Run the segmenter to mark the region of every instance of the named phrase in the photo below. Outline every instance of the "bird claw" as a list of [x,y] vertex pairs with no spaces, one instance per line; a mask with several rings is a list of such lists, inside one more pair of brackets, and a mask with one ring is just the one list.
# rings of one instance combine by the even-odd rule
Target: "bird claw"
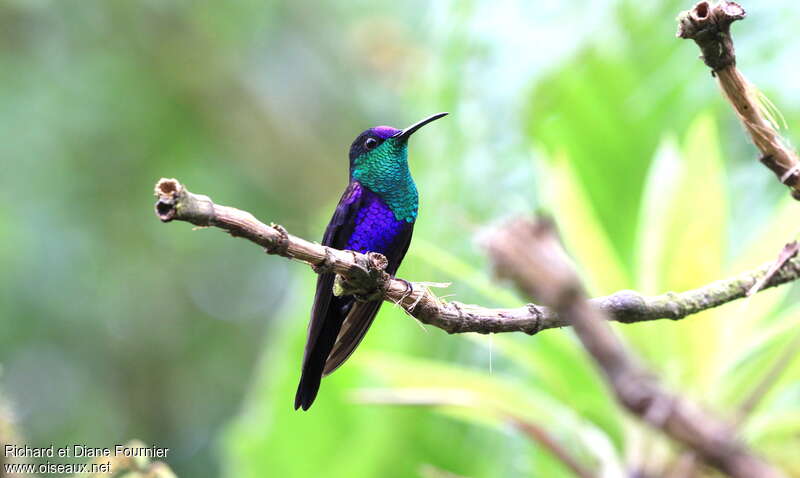
[[400,301],[401,303],[407,298],[412,295],[414,291],[413,284],[410,282],[404,279],[395,277],[391,277],[403,283],[405,287],[405,290],[402,296]]
[[358,302],[368,302],[380,300],[384,297],[384,288],[380,286],[374,288],[370,290],[362,289],[364,288],[353,287],[354,285],[349,283],[341,276],[337,275],[335,278],[333,288],[333,295],[339,297],[349,295],[353,296]]

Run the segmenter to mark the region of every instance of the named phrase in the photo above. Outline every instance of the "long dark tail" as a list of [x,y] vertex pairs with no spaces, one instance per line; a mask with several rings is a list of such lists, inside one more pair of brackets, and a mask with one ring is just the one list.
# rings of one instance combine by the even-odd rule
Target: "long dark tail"
[[320,329],[316,330],[310,329],[309,340],[306,347],[301,376],[295,399],[294,409],[300,408],[307,410],[316,398],[327,359],[333,348],[342,325],[350,309],[355,301],[352,297],[331,297],[324,310],[314,310],[316,316],[312,318],[312,328],[315,324]]

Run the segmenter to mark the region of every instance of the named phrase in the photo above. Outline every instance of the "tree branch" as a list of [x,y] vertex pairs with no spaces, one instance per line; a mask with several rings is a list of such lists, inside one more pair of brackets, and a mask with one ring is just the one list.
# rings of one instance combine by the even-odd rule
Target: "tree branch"
[[542,221],[535,224],[524,220],[517,220],[498,230],[487,242],[487,249],[499,275],[510,279],[529,296],[539,298],[571,323],[576,334],[603,374],[617,398],[630,412],[696,452],[710,465],[737,478],[770,478],[784,476],[757,457],[735,438],[734,428],[679,396],[668,391],[640,364],[606,323],[604,313],[586,300],[582,284],[560,244],[551,223]]
[[[175,179],[161,179],[156,185],[156,214],[163,222],[182,221],[205,227],[212,226],[225,230],[235,237],[242,237],[263,247],[266,252],[307,263],[317,272],[332,271],[345,278],[345,292],[361,295],[381,294],[384,300],[397,304],[422,323],[432,325],[450,333],[490,333],[521,332],[532,335],[547,329],[569,326],[569,322],[551,308],[533,304],[517,308],[490,308],[456,302],[446,302],[433,294],[425,283],[410,283],[411,291],[405,281],[390,277],[384,272],[385,258],[379,254],[363,254],[326,247],[289,234],[280,226],[264,224],[249,213],[235,208],[215,204],[208,196],[191,193]],[[666,319],[677,320],[743,297],[770,269],[773,263],[768,263],[757,269],[695,289],[679,293],[670,292],[659,296],[644,296],[634,291],[624,291],[590,300],[592,304],[605,312],[610,320],[629,323]],[[800,279],[800,258],[795,258],[788,261],[768,279],[761,290]]]
[[568,468],[579,478],[597,478],[595,474],[587,468],[573,456],[552,437],[548,431],[533,422],[516,419],[511,420],[512,425],[527,436],[533,441],[537,443],[550,453]]
[[678,18],[679,24],[677,37],[695,40],[702,53],[701,57],[717,79],[726,98],[732,106],[757,147],[762,153],[761,162],[774,172],[781,182],[792,189],[792,196],[800,201],[800,160],[795,152],[788,147],[765,114],[765,109],[760,102],[760,92],[737,70],[734,46],[730,33],[730,23],[746,18],[745,10],[737,3],[722,0],[712,6],[706,1],[699,2],[690,10],[681,13]]

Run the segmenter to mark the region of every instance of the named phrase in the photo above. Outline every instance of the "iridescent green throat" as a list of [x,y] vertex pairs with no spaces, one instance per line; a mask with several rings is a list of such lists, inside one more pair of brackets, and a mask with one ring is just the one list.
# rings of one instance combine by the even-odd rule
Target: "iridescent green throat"
[[375,149],[361,155],[355,159],[351,173],[352,178],[376,193],[384,200],[398,221],[414,222],[417,216],[418,208],[418,193],[408,166],[407,141],[392,138],[388,138]]

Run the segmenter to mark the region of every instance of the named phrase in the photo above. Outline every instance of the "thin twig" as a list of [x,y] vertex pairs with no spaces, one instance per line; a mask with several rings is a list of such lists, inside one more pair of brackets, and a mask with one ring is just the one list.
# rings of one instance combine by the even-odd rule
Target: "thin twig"
[[[419,321],[439,328],[449,333],[491,333],[520,332],[533,335],[543,330],[569,326],[569,322],[551,308],[532,304],[516,308],[488,308],[476,305],[445,301],[431,292],[426,282],[411,283],[412,291],[408,290],[406,281],[388,277],[381,269],[386,260],[378,254],[362,254],[330,248],[290,235],[280,226],[268,226],[247,212],[230,207],[214,204],[209,197],[191,193],[175,179],[161,179],[156,186],[156,213],[162,221],[185,221],[200,226],[221,228],[236,237],[242,237],[261,246],[269,253],[296,260],[309,264],[318,272],[330,270],[342,276],[353,291],[367,292],[379,289],[385,300],[398,304]],[[657,296],[644,296],[634,291],[621,291],[611,295],[592,299],[591,303],[605,312],[610,320],[626,323],[632,323],[665,319],[678,320],[741,298],[768,272],[773,263],[768,263],[757,269],[681,293],[672,292]],[[800,279],[800,258],[790,259],[765,282],[764,288],[773,287]]]
[[786,345],[780,355],[762,378],[742,402],[739,407],[738,414],[734,423],[738,426],[748,417],[775,383],[797,355],[800,348],[800,331]]
[[580,478],[594,478],[597,476],[583,465],[574,457],[543,428],[534,423],[517,419],[511,419],[512,425],[523,433],[530,439],[534,441],[547,450]]
[[426,388],[424,389],[405,388],[401,389],[362,389],[352,396],[357,403],[368,404],[410,406],[462,407],[475,408],[496,415],[497,419],[508,423],[551,454],[567,468],[580,478],[596,478],[595,474],[557,440],[543,427],[527,419],[496,408],[491,404],[482,402],[476,395],[467,390]]
[[774,263],[770,267],[766,274],[760,278],[746,294],[748,297],[753,295],[763,288],[764,284],[779,270],[781,269],[786,262],[796,256],[800,248],[800,243],[793,241],[786,244],[780,253],[779,256]]

